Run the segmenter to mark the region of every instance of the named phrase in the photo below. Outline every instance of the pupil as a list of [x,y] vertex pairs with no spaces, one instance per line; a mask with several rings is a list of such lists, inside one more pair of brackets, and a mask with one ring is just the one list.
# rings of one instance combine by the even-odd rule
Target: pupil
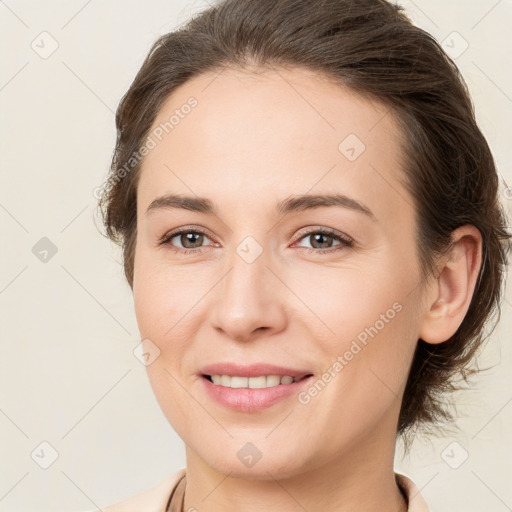
[[[192,248],[196,247],[195,245],[191,247],[187,245],[190,241],[193,245],[194,243],[194,237],[198,237],[195,241],[196,244],[199,239],[199,247],[201,244],[203,235],[201,234],[192,233],[188,233],[184,235],[182,235],[182,243],[185,248]],[[183,243],[184,241],[185,239],[185,243]]]
[[[312,245],[314,248],[318,242],[318,238],[330,238],[329,235],[321,234],[323,233],[319,233],[314,235],[313,236],[313,237],[315,241]],[[329,247],[327,243],[324,240],[323,244],[320,240],[319,245],[322,246],[317,248],[327,248]]]

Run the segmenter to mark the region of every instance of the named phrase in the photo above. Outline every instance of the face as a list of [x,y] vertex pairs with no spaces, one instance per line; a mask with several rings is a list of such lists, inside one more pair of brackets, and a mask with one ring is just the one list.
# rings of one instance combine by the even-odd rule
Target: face
[[[383,105],[363,98],[318,75],[299,69],[254,71],[227,69],[193,78],[176,90],[166,101],[153,125],[151,147],[142,164],[137,201],[137,230],[133,290],[138,327],[152,354],[147,370],[154,393],[166,417],[188,448],[209,468],[245,478],[269,478],[267,472],[289,476],[317,467],[334,464],[349,452],[363,455],[394,444],[401,398],[420,327],[421,286],[413,200],[402,185],[400,134],[394,119]],[[226,376],[220,385],[210,382],[203,374],[246,375],[247,368],[204,369],[216,363],[276,365],[285,369],[255,367],[253,375],[286,375],[296,369],[297,382],[272,386],[276,379],[233,379],[234,386],[271,385],[264,389],[228,389]],[[257,464],[246,463],[248,454],[258,459]]]

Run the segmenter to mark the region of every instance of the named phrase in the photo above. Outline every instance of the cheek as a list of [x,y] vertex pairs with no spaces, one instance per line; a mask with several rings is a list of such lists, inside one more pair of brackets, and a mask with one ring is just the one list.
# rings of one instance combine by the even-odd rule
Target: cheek
[[183,358],[187,343],[194,328],[193,324],[198,321],[195,315],[197,314],[193,307],[194,301],[189,305],[182,293],[177,293],[173,286],[165,286],[166,281],[160,278],[148,278],[138,287],[134,297],[135,313],[141,339],[150,339],[159,349],[160,355],[153,365],[147,368],[149,373],[161,365],[168,367],[170,371],[177,366]]
[[[303,273],[294,277],[294,291],[310,309],[311,314],[300,314],[309,331],[314,333],[329,366],[333,366],[341,355],[342,363],[331,371],[339,376],[336,386],[358,388],[358,393],[370,388],[375,395],[392,392],[398,394],[406,376],[417,338],[417,308],[414,303],[415,298],[410,293],[409,279],[395,267],[383,265],[365,269],[345,268],[336,273],[333,269],[323,269],[315,275],[315,279]],[[369,398],[363,394],[359,397],[363,401]]]
[[173,326],[181,324],[180,318],[184,317],[193,307],[201,295],[201,290],[195,274],[186,266],[171,266],[165,262],[165,257],[150,255],[148,251],[141,250],[135,259],[133,295],[135,311],[138,325],[142,336],[149,337],[153,336],[157,339],[163,340],[165,336],[174,336]]
[[[198,321],[193,306],[200,296],[191,291],[184,279],[184,272],[161,264],[141,251],[135,264],[133,296],[135,312],[141,339],[148,339],[158,347],[159,354],[150,365],[146,366],[147,375],[155,397],[168,421],[177,431],[179,435],[186,436],[188,431],[193,430],[193,426],[188,424],[190,398],[180,383],[183,379],[182,373],[186,373],[191,366],[187,361],[188,340],[193,329],[193,323]],[[189,275],[188,279],[189,285],[191,280]]]
[[171,266],[162,259],[141,252],[135,266],[135,274],[133,295],[135,312],[141,339],[148,339],[158,347],[159,356],[151,365],[146,368],[156,395],[159,396],[159,389],[165,387],[167,394],[171,388],[178,394],[182,391],[178,385],[175,389],[173,376],[188,375],[196,367],[190,359],[194,352],[191,343],[199,326],[204,325],[205,319],[201,299],[207,290],[212,286],[204,273],[194,271],[187,265],[177,265]]
[[371,268],[342,268],[338,269],[328,268],[319,268],[313,273],[309,271],[294,272],[287,277],[288,282],[293,283],[293,290],[296,295],[307,307],[302,306],[302,318],[312,318],[308,322],[311,329],[316,323],[319,327],[315,331],[323,330],[322,339],[332,338],[333,348],[341,348],[338,342],[350,340],[355,337],[367,327],[379,320],[382,314],[394,317],[396,312],[393,308],[394,303],[401,300],[401,292],[400,287],[389,274],[375,267]]

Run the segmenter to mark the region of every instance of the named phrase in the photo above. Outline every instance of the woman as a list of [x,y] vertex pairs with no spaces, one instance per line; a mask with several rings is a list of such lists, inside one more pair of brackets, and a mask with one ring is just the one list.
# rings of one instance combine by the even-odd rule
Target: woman
[[475,121],[467,89],[456,67],[430,35],[412,25],[398,7],[382,0],[225,0],[156,42],[117,110],[118,137],[107,188],[100,202],[108,236],[123,246],[125,275],[132,289],[147,373],[162,410],[186,446],[186,466],[150,490],[105,509],[109,512],[139,510],[170,511],[333,510],[340,511],[423,512],[429,509],[413,481],[393,470],[396,437],[401,436],[408,446],[414,432],[451,416],[443,404],[457,377],[470,375],[468,364],[483,340],[483,327],[499,305],[510,236],[497,198],[498,178],[491,152]]

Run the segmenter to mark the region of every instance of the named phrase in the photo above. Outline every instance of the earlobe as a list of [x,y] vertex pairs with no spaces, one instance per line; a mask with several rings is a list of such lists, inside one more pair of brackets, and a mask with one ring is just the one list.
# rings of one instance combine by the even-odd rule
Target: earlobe
[[418,337],[429,343],[435,344],[444,342],[454,335],[461,324],[469,308],[477,282],[482,260],[482,238],[478,229],[471,225],[465,225],[456,229],[452,234],[453,245],[451,252],[440,260],[440,269],[436,278],[432,280],[428,290],[429,300],[425,303],[421,328]]

